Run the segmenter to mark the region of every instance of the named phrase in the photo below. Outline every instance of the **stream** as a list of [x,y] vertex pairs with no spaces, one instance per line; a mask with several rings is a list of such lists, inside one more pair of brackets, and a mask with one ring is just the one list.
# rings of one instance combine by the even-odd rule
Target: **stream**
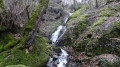
[[[60,56],[54,55],[52,56],[56,58],[55,62],[54,59],[55,58],[50,57],[48,62],[47,65],[49,67],[66,67],[67,62],[67,58],[68,54],[66,51],[61,48],[61,52]],[[62,25],[58,26],[58,27],[54,33],[52,34],[50,39],[52,42],[52,44],[56,44],[61,37],[63,36],[66,31],[66,26],[65,25]],[[69,14],[65,16],[64,20],[64,24],[66,24],[69,18],[73,13],[69,13]]]

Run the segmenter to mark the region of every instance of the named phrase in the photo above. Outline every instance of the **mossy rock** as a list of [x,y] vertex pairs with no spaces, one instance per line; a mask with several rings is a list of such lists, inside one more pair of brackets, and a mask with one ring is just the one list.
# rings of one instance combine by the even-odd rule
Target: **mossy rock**
[[89,9],[89,5],[85,5],[83,6],[72,14],[67,23],[68,25],[70,23],[71,19],[76,18],[82,14],[83,14],[84,10]]
[[101,54],[103,55],[96,56],[91,59],[91,65],[97,64],[98,66],[103,67],[119,67],[120,63],[120,58],[118,56],[111,54]]
[[78,37],[85,29],[88,23],[88,17],[91,15],[87,14],[84,14],[82,15],[78,18],[78,22],[77,22],[75,27],[73,28],[74,32],[73,31],[72,36],[67,33],[66,32],[67,35],[65,37],[65,45],[69,45],[74,46],[73,44],[75,44],[70,42],[73,42],[77,39],[75,38],[79,38]]
[[4,61],[4,58],[8,56],[8,52],[7,52],[2,53],[4,54],[0,53],[1,54],[4,56],[0,56],[2,59],[1,58],[1,62],[0,66],[3,67],[7,66],[8,65],[14,65],[21,64],[25,65],[29,67],[44,67],[46,64],[49,58],[49,48],[47,46],[47,42],[48,40],[46,38],[42,37],[37,37],[37,41],[35,41],[35,44],[31,53],[26,53],[26,49],[16,46],[16,48],[14,47],[11,51],[11,53],[9,57]]

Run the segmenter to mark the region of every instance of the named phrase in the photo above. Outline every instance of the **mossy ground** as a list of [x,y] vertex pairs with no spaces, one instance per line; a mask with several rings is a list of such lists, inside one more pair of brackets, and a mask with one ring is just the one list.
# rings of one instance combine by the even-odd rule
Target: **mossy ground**
[[[15,48],[10,51],[6,51],[0,54],[2,55],[0,57],[1,57],[0,61],[2,61],[0,65],[2,67],[9,65],[16,65],[21,64],[32,67],[41,67],[45,66],[48,60],[49,56],[49,47],[48,49],[47,44],[48,40],[46,38],[42,37],[37,37],[37,41],[36,39],[35,44],[33,47],[33,50],[29,52],[31,53],[26,53],[26,49],[20,48],[19,46],[19,49],[17,45],[16,48]],[[9,56],[7,59],[7,60],[4,61],[5,56],[6,57]],[[7,54],[10,52],[10,55]]]
[[7,32],[6,34],[6,32],[2,32],[1,34],[0,32],[0,52],[3,51],[11,49],[9,48],[17,44],[18,40],[17,40],[14,38],[12,33],[11,32]]
[[[30,32],[35,26],[35,24],[39,17],[42,10],[42,6],[43,8],[45,5],[46,9],[49,2],[45,0],[41,0],[36,10],[34,11],[36,12],[33,12],[31,17],[30,18],[27,23],[27,25],[22,31],[22,33],[20,41],[16,40],[13,35],[14,31],[13,33],[10,28],[8,29],[9,28],[5,26],[5,27],[2,25],[0,25],[0,53],[1,51],[0,56],[0,67],[4,67],[8,65],[8,66],[9,67],[9,65],[16,65],[20,64],[25,65],[31,67],[43,67],[45,66],[47,61],[48,61],[49,55],[49,49],[47,47],[47,38],[44,37],[44,35],[40,34],[38,35],[43,37],[37,37],[36,36],[36,41],[35,39],[33,49],[32,51],[29,51],[29,53],[26,53],[25,43]],[[3,6],[3,0],[0,0],[0,8],[1,6],[2,4]],[[0,19],[2,19],[1,17]]]

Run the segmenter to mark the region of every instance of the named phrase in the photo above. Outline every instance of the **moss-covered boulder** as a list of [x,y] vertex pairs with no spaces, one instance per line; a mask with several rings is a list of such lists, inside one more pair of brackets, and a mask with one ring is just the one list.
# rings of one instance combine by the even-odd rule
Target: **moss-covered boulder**
[[[109,5],[107,5],[104,7],[94,11],[95,10],[85,9],[87,10],[83,12],[78,14],[77,16],[78,17],[70,18],[68,26],[67,25],[68,30],[65,36],[64,35],[65,39],[63,38],[65,42],[63,43],[66,45],[68,45],[74,47],[75,50],[79,52],[86,52],[86,54],[92,54],[92,56],[107,53],[113,54],[113,53],[119,56],[120,56],[119,52],[120,50],[119,51],[120,47],[119,49],[120,42],[119,39],[120,35],[119,20],[120,22],[119,16],[116,16],[116,14],[120,13],[119,11],[119,7],[120,5],[117,3],[112,3]],[[76,12],[75,13],[76,15]]]
[[118,56],[110,54],[101,54],[103,55],[96,56],[93,58],[92,59],[90,62],[91,64],[91,66],[95,66],[99,65],[101,67],[105,67],[103,66],[108,67],[112,67],[117,66],[115,67],[120,66],[120,58]]

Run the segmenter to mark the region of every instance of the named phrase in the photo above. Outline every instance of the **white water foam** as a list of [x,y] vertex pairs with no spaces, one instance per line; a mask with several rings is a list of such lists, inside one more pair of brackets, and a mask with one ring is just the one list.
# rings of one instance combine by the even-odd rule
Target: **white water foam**
[[68,54],[65,50],[61,49],[62,53],[58,60],[59,60],[59,65],[58,63],[57,67],[66,67],[67,62],[67,58]]
[[52,40],[52,44],[56,42],[60,33],[60,32],[63,27],[61,24],[57,29],[52,35],[50,40]]

